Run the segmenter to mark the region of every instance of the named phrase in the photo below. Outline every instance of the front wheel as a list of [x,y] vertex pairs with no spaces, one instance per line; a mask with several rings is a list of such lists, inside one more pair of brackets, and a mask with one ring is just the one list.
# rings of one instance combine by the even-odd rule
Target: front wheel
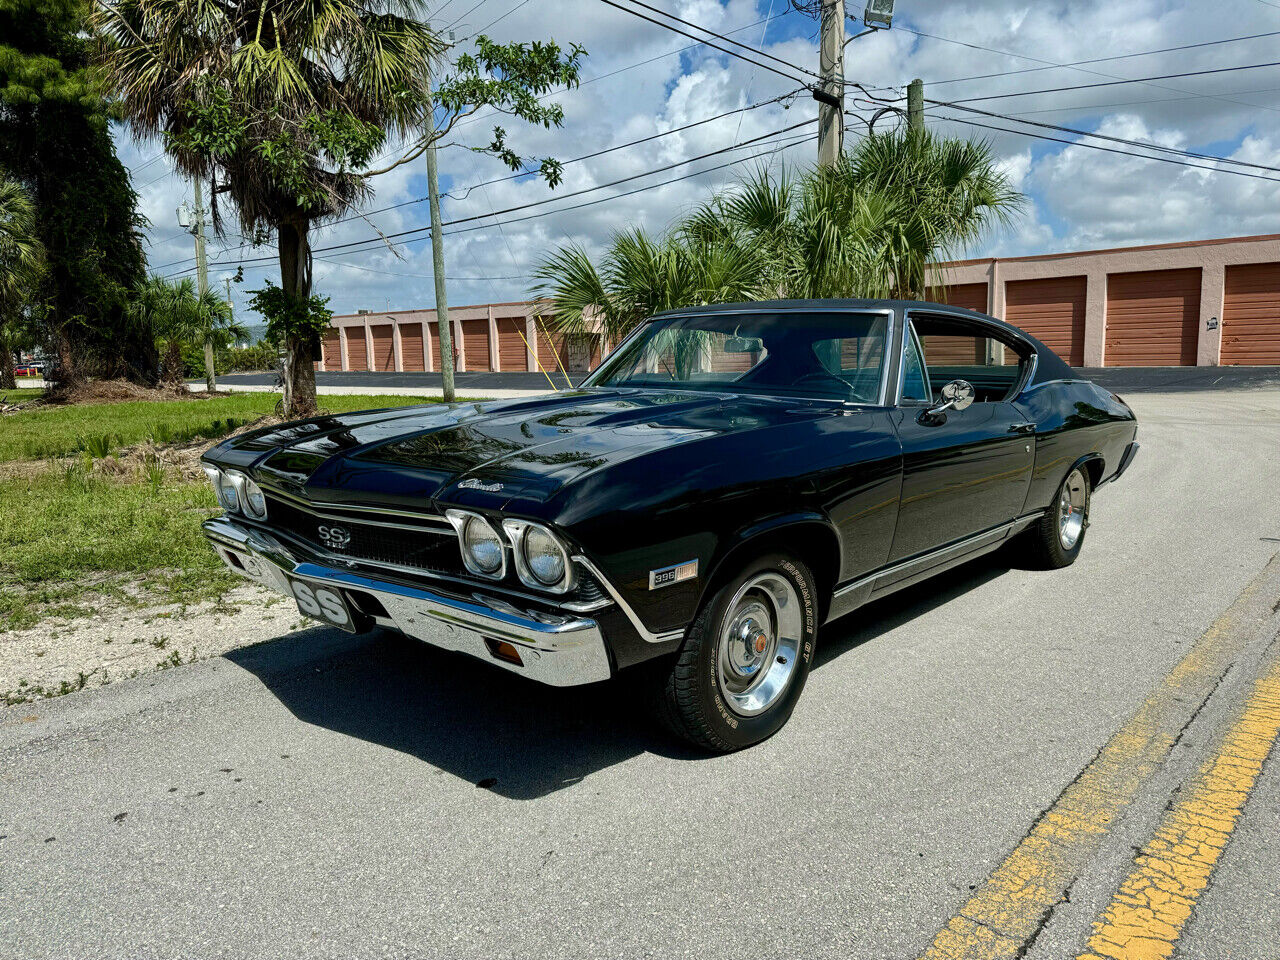
[[1053,503],[1040,520],[1027,533],[1027,543],[1032,564],[1041,569],[1058,569],[1072,564],[1078,557],[1087,531],[1091,491],[1089,480],[1083,469],[1078,467],[1070,471],[1060,487]]
[[817,625],[817,597],[812,574],[802,562],[776,553],[753,560],[705,601],[686,636],[686,641],[660,693],[660,714],[675,733],[706,749],[721,752],[737,750],[768,738],[786,723],[802,691],[812,659]]

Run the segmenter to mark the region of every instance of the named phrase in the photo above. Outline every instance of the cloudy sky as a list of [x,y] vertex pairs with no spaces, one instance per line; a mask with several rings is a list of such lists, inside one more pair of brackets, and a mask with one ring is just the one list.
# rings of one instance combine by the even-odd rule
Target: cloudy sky
[[[1096,247],[1280,232],[1280,168],[1280,138],[1280,66],[1237,69],[1280,59],[1280,0],[1219,0],[1215,3],[898,0],[893,29],[854,40],[846,50],[845,75],[889,101],[902,97],[912,77],[924,79],[926,98],[1119,139],[1098,139],[931,105],[926,122],[949,135],[987,138],[1030,204],[1025,217],[967,252],[971,256],[1030,254]],[[449,302],[456,305],[526,299],[532,267],[546,252],[573,240],[598,250],[613,231],[637,224],[657,230],[753,165],[810,164],[816,155],[815,124],[776,132],[815,117],[817,105],[804,91],[787,100],[817,67],[816,23],[781,0],[653,0],[651,4],[770,54],[789,66],[765,59],[793,79],[718,52],[595,0],[442,0],[432,8],[433,21],[462,39],[482,31],[498,41],[550,39],[587,48],[581,88],[557,95],[567,114],[563,129],[545,132],[503,122],[517,150],[567,161],[755,104],[763,105],[634,146],[565,165],[563,184],[554,193],[533,176],[487,184],[508,172],[499,162],[457,146],[440,153],[445,223],[553,198],[550,204],[445,228]],[[338,313],[433,306],[430,243],[424,232],[401,242],[316,253],[316,288]],[[153,271],[169,276],[192,268],[192,240],[177,225],[174,211],[191,189],[171,173],[157,143],[136,143],[120,128],[117,141],[150,222],[148,256]],[[312,241],[318,249],[427,225],[425,160],[380,177],[366,215],[323,227]],[[228,225],[228,235],[210,241],[211,281],[220,285],[240,263],[275,255],[271,245],[255,248]],[[244,263],[244,281],[232,287],[240,318],[247,292],[278,273],[274,263]],[[493,119],[480,117],[455,131],[462,144],[486,144]],[[567,195],[657,169],[668,169],[573,197]],[[867,118],[874,108],[853,98],[846,105]],[[1135,158],[1132,153],[1160,156],[1194,166]],[[1018,133],[981,128],[946,118],[957,117]],[[1190,158],[1187,153],[1235,160],[1234,164]],[[850,0],[849,11],[861,16],[861,0]],[[852,117],[849,137],[866,128]],[[1157,145],[1140,149],[1117,140]]]

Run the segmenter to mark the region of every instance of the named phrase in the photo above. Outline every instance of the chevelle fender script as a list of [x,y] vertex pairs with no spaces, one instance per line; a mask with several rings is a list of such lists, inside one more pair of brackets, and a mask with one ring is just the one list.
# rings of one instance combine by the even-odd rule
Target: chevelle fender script
[[578,389],[530,399],[410,407],[317,418],[242,434],[213,447],[203,459],[224,514],[203,524],[207,537],[232,571],[295,599],[304,615],[352,632],[382,626],[552,685],[590,684],[652,660],[655,709],[676,733],[709,750],[741,749],[784,725],[804,687],[820,625],[867,602],[1007,544],[1028,563],[1048,569],[1073,563],[1087,536],[1091,496],[1125,471],[1137,451],[1135,415],[1120,398],[1077,376],[1048,348],[1012,325],[969,311],[922,301],[773,301],[694,308],[657,315],[634,330]]

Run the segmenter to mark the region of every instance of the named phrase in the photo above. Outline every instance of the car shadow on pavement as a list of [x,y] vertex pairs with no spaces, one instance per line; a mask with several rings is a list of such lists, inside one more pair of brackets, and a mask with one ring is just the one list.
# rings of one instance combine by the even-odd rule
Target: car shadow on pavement
[[1013,567],[1005,550],[999,550],[863,606],[820,630],[813,670],[818,669],[853,649],[918,617],[1010,571]]
[[226,658],[258,677],[268,690],[299,720],[411,755],[460,778],[511,799],[534,799],[579,782],[591,774],[646,752],[690,760],[706,756],[672,738],[649,717],[637,677],[624,676],[612,681],[571,688],[547,687],[460,654],[449,653],[395,633],[378,631],[358,637],[319,627],[225,654]]
[[[408,754],[484,789],[514,800],[535,799],[575,784],[598,771],[646,752],[692,762],[709,756],[680,742],[659,727],[648,711],[647,685],[654,682],[654,671],[630,670],[613,680],[581,687],[549,688],[493,666],[385,631],[356,636],[318,627],[226,654],[225,658],[253,674],[295,716],[304,722]],[[867,606],[821,631],[815,669],[1010,569],[995,554]]]

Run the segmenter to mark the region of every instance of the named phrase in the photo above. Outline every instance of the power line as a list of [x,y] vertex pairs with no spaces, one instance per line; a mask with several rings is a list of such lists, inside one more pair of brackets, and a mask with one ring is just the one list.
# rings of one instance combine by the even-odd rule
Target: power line
[[[1218,74],[1271,67],[1280,66],[1280,60],[1263,63],[1240,65],[1148,77],[1123,79],[1094,83],[1001,94],[996,94],[958,99],[953,103],[968,103],[999,99],[1090,89],[1136,83],[1146,83],[1161,80]],[[1245,104],[1256,108],[1261,105]]]
[[[619,150],[643,144],[671,134],[680,132],[737,114],[741,114],[782,101],[799,91],[778,96],[674,128],[568,160],[562,162],[568,164],[590,159]],[[325,228],[406,206],[424,202],[427,197],[418,197],[364,213],[350,216],[325,224]],[[519,172],[507,176],[469,185],[462,197],[454,197],[455,201],[464,199],[471,190],[529,175],[529,172]],[[190,262],[190,257],[156,267],[155,270]],[[548,202],[552,199],[562,199],[567,195],[561,195],[542,202]],[[713,154],[707,154],[685,162],[704,158]],[[737,146],[745,146],[755,141],[750,140]],[[369,243],[380,238],[370,238]],[[391,238],[397,237],[403,234],[394,234]]]
[[[816,122],[816,118],[811,118],[747,140],[736,146],[723,147],[697,156],[678,161],[622,178],[569,193],[502,209],[490,213],[473,215],[445,222],[444,227],[472,223],[479,220],[488,220],[494,217],[537,207],[619,185],[667,171],[672,169],[749,146]],[[419,227],[380,237],[373,237],[313,249],[312,254],[322,253],[359,247],[376,249],[368,244],[376,245],[386,241],[416,236],[424,240],[431,227]],[[211,264],[215,266],[221,266],[229,263],[242,265],[274,261],[274,257],[259,257],[237,261],[225,261]],[[686,178],[681,177],[668,182],[675,182]],[[564,212],[560,210],[554,210],[549,213]],[[517,219],[506,222],[521,222]],[[564,209],[576,209],[579,207],[570,207]],[[484,223],[484,227],[493,225]],[[175,275],[187,272],[184,270]],[[451,232],[467,232],[463,230]],[[700,172],[712,172],[708,170]]]
[[1280,174],[1280,167],[1259,164],[1152,143],[1109,135],[992,112],[962,105],[958,103],[927,99],[926,102],[938,106],[951,108],[991,118],[1013,121],[1026,125],[1109,141],[1111,142],[1174,154],[1190,158],[1230,164],[1262,170]]
[[[767,70],[793,82],[800,82],[808,84],[809,82],[793,74],[784,72],[775,67],[726,48],[672,25],[661,22],[637,10],[629,8],[612,0],[600,0],[605,4],[649,22],[662,28],[679,34],[708,46],[721,52]],[[688,24],[696,29],[706,30],[695,25]],[[811,76],[815,76],[805,69],[803,72]],[[678,20],[673,15],[666,15]],[[792,69],[802,69],[793,67]],[[711,34],[715,36],[721,35]]]
[[[707,168],[701,169],[656,183],[646,185],[606,197],[591,200],[569,206],[509,219],[504,222],[508,225],[573,211],[609,202],[725,169],[738,164],[765,157],[773,157],[776,153],[816,140],[816,135],[805,134],[785,139],[769,149]],[[455,230],[443,231],[443,237],[492,228],[494,224],[476,224]],[[256,258],[258,259],[212,265],[239,266],[273,262],[273,258]],[[371,252],[377,248],[367,247],[363,249],[343,251],[337,255],[351,255]],[[403,241],[405,245],[430,239],[428,235],[419,235]],[[190,268],[171,275],[166,279],[171,279],[189,271]],[[457,223],[463,221],[450,221],[445,224]],[[328,258],[317,258],[336,263]]]
[[1068,146],[1087,148],[1141,159],[1173,164],[1216,173],[1223,173],[1256,179],[1280,182],[1280,178],[1265,176],[1244,171],[1201,165],[1170,157],[1136,153],[1102,145],[1064,139],[1027,131],[995,126],[959,117],[940,117],[940,119],[998,132],[1012,134],[1064,144]]
[[[824,80],[821,75],[812,71],[799,67],[787,60],[775,56],[757,48],[733,39],[710,29],[691,22],[641,0],[629,0],[635,5],[651,11],[683,25],[710,35],[747,51],[753,55],[766,58],[789,68],[801,71],[817,80]],[[635,15],[640,15],[632,10],[626,10]]]
[[[699,126],[776,103],[795,95],[796,91],[755,103],[627,142],[602,149],[588,154],[562,161],[562,165],[568,165],[646,143]],[[537,171],[522,170],[508,175],[468,185],[461,197],[453,195],[452,191],[446,194],[456,200],[464,200],[471,190],[532,175]],[[427,201],[428,197],[418,197],[371,211],[346,217],[325,226],[335,225]]]
[[[1184,44],[1157,49],[1110,56],[1059,64],[1005,51],[997,51],[982,47],[977,48],[991,52],[1002,53],[1007,56],[1038,61],[1044,66],[940,80],[928,81],[931,86],[1018,75],[1062,68],[1071,68],[1107,62],[1251,40],[1276,36],[1280,35],[1280,31],[1268,32],[1222,39]],[[947,39],[905,28],[915,34],[941,40]],[[959,44],[961,41],[946,41]],[[963,44],[967,46],[977,46],[970,44]]]
[[[1205,98],[1200,94],[1188,94],[1180,97],[1168,98],[1146,98],[1132,100],[1085,104],[1028,111],[1023,111],[1012,116],[1022,117],[1050,113],[1076,112],[1089,110],[1136,105],[1171,103]],[[1226,96],[1250,95],[1262,93],[1272,93],[1280,91],[1279,87],[1245,89],[1226,92]],[[1248,106],[1264,106],[1262,105],[1244,104]]]
[[496,24],[512,14],[522,7],[527,4],[531,0],[521,0],[517,4],[496,18],[484,27],[480,28],[464,39],[469,40],[492,28]]

